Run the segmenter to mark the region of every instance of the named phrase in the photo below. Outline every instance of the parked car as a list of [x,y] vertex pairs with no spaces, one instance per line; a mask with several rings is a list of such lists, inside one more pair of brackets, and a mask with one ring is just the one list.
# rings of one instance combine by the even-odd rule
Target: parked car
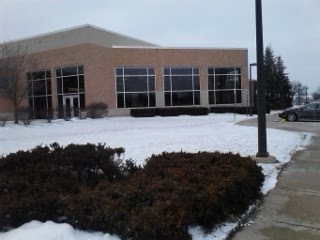
[[320,121],[320,102],[313,102],[303,106],[295,108],[289,108],[280,113],[279,112],[279,117],[291,122],[298,121]]

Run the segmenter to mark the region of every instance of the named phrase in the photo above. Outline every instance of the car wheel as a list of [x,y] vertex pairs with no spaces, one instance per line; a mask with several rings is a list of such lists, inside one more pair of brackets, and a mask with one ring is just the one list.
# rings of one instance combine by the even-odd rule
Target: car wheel
[[297,121],[297,115],[294,113],[289,113],[287,117],[287,120],[291,122]]

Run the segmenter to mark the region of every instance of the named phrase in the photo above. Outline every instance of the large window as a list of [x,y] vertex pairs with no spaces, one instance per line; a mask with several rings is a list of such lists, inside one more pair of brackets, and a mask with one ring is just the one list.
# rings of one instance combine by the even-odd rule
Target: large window
[[199,68],[175,68],[166,67],[164,70],[164,86],[165,106],[181,106],[196,105],[200,105],[200,87],[199,72]]
[[208,84],[209,104],[222,104],[241,103],[241,72],[240,68],[208,68]]
[[127,68],[119,67],[115,69],[116,84],[117,102],[117,108],[128,108],[151,107],[156,107],[155,86],[155,73],[154,68]]
[[82,65],[78,66],[74,66],[59,68],[56,69],[57,88],[58,100],[58,109],[59,117],[70,117],[79,116],[79,112],[80,108],[85,108],[85,96],[84,69]]
[[52,109],[52,101],[51,78],[51,74],[50,70],[45,70],[41,71],[31,72],[27,73],[28,91],[28,96],[30,111],[32,109],[33,117],[38,119],[41,118],[47,118],[49,112],[48,111]]

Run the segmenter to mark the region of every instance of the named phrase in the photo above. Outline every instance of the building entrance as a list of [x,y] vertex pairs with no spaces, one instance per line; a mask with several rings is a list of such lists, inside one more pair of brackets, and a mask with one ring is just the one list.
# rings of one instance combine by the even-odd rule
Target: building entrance
[[65,117],[69,118],[78,117],[79,117],[79,110],[80,102],[79,95],[69,95],[67,96],[63,96],[63,104],[65,115]]

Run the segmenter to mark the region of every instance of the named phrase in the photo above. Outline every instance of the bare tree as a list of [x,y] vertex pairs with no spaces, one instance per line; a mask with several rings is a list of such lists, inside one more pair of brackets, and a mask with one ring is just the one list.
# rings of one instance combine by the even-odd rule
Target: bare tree
[[14,111],[14,123],[18,124],[19,117],[18,108],[20,103],[27,98],[28,92],[28,86],[25,73],[27,69],[35,69],[36,63],[35,61],[29,53],[27,47],[26,47],[19,43],[3,43],[0,47],[0,79],[2,88],[4,88],[3,94],[4,94],[11,100]]
[[320,87],[318,87],[316,91],[312,93],[312,96],[314,100],[320,100]]
[[294,104],[296,105],[300,105],[305,103],[303,102],[306,102],[308,97],[307,94],[308,87],[304,85],[302,85],[299,81],[295,81],[291,83],[292,87],[292,91],[294,98]]

